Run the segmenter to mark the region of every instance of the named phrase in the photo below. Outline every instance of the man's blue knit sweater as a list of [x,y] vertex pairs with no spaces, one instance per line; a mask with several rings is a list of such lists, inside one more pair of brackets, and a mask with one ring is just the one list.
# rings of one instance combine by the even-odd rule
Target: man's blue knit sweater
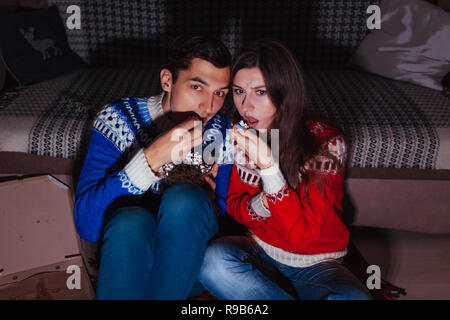
[[[106,217],[120,207],[139,203],[146,194],[154,195],[157,199],[161,192],[162,180],[152,172],[148,165],[143,151],[157,136],[173,127],[173,123],[163,114],[162,105],[163,94],[149,98],[129,97],[107,105],[98,113],[94,123],[87,153],[77,187],[74,208],[74,218],[77,231],[84,240],[91,242],[96,242],[101,238]],[[226,200],[231,164],[220,164],[216,180],[216,202],[219,214],[224,214],[226,210]],[[218,112],[207,124],[205,130],[212,128],[220,131],[225,140],[226,130],[231,128],[231,122]],[[221,157],[227,157],[224,141],[222,142],[224,151]]]

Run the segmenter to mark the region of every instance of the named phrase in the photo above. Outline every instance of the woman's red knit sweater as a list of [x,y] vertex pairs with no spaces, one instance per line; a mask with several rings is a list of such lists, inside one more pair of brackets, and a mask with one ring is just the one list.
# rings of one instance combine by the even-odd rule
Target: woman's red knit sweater
[[[344,171],[347,154],[347,147],[343,138],[336,129],[323,123],[310,121],[307,126],[314,137],[314,143],[320,144],[320,152],[304,165],[303,173],[299,173],[300,184],[297,192],[289,187],[280,169],[276,166],[262,170],[257,169],[252,163],[241,164],[238,160],[233,166],[229,187],[227,202],[227,212],[237,221],[247,227],[255,239],[265,248],[270,248],[278,252],[274,255],[288,255],[293,253],[295,257],[306,255],[316,255],[326,253],[333,253],[328,257],[337,258],[345,255],[349,239],[349,232],[341,220],[344,176]],[[268,209],[264,206],[262,196],[263,192],[267,199]],[[240,159],[238,148],[236,160]],[[292,257],[285,257],[282,259],[292,259]]]

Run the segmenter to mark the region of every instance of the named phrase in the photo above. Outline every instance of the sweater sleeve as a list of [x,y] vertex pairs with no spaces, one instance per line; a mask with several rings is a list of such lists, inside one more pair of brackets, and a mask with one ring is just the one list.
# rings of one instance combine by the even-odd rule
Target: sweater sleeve
[[142,194],[158,179],[152,172],[147,163],[142,148],[137,152],[124,167],[120,165],[120,160],[122,153],[112,141],[95,129],[93,129],[88,150],[81,173],[77,187],[74,208],[74,219],[77,230],[81,237],[87,241],[91,242],[95,242],[100,239],[103,227],[105,213],[114,200],[122,196]]
[[265,223],[264,218],[251,210],[251,200],[257,196],[259,192],[259,188],[245,183],[240,179],[236,166],[234,164],[232,167],[228,192],[228,196],[226,201],[227,205],[227,212],[237,221],[251,230],[255,227],[258,227]]

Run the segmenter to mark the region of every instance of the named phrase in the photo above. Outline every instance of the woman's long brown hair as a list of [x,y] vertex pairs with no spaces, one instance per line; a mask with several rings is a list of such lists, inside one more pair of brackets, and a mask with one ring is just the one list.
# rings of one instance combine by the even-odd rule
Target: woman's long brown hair
[[301,68],[291,51],[285,45],[273,40],[259,40],[252,43],[235,58],[231,71],[232,80],[240,69],[257,67],[261,70],[270,99],[277,109],[271,129],[279,129],[279,162],[280,168],[291,188],[298,191],[299,183],[299,170],[308,156],[314,153],[306,125],[306,90]]

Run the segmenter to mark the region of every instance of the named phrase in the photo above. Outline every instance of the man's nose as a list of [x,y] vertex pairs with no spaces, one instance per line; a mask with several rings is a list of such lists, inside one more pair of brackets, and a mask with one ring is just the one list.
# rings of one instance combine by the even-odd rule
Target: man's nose
[[208,115],[212,114],[214,107],[213,109],[214,103],[214,95],[212,95],[210,96],[205,98],[200,105],[200,110],[203,112],[202,117],[210,116]]

